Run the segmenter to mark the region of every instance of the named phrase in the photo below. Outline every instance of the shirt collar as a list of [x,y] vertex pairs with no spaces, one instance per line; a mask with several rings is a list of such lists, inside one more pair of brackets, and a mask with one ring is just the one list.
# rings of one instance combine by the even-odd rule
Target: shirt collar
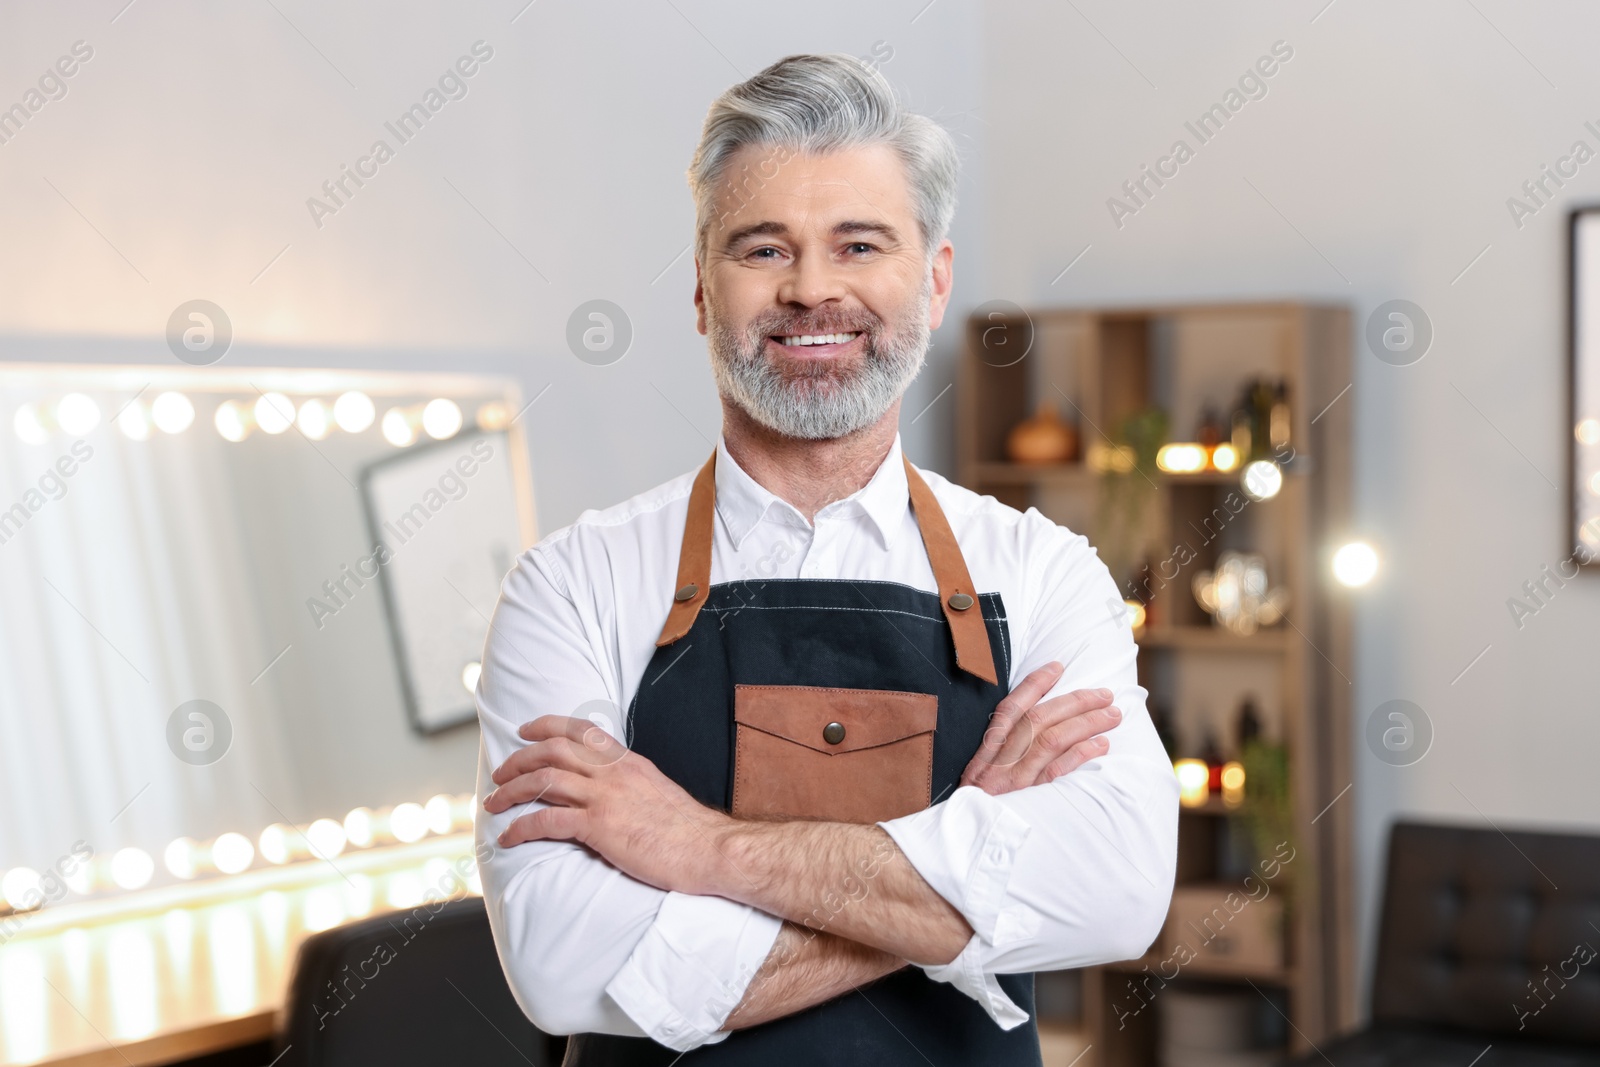
[[[758,483],[728,453],[724,439],[719,435],[716,456],[716,509],[735,547],[739,547],[759,523],[770,515],[776,521],[805,528],[810,528],[799,511]],[[909,492],[904,465],[900,436],[896,434],[888,454],[867,485],[848,497],[827,505],[820,514],[853,508],[865,514],[876,529],[885,550],[893,548],[909,505]]]

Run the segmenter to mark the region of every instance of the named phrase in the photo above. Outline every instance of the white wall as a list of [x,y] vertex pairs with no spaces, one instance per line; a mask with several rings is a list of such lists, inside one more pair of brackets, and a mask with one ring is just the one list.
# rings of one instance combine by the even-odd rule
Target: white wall
[[[976,276],[980,97],[979,8],[970,0],[884,4],[869,12],[844,0],[759,10],[732,0],[616,3],[505,2],[443,5],[416,3],[136,4],[111,21],[125,1],[8,7],[0,17],[0,107],[9,106],[79,38],[95,49],[61,99],[46,104],[0,154],[0,357],[170,361],[161,336],[171,310],[196,296],[216,301],[232,316],[237,341],[226,362],[513,372],[531,396],[551,386],[529,415],[541,529],[548,530],[693,467],[710,451],[720,419],[701,337],[693,331],[692,207],[684,176],[709,102],[728,85],[793,51],[841,51],[866,57],[880,40],[894,52],[883,68],[917,108],[946,120],[971,160],[957,232],[959,279]],[[621,304],[636,333],[628,356],[610,367],[585,366],[567,351],[564,326],[576,305],[596,297]],[[401,145],[383,129],[480,38],[495,54],[409,144]],[[315,226],[305,201],[383,137],[397,151],[339,212]],[[949,455],[950,395],[907,431],[912,455],[939,463]],[[907,407],[915,414],[951,382],[959,326],[948,326]],[[952,322],[976,300],[964,286]]]
[[[1384,569],[1357,616],[1356,726],[1383,701],[1405,697],[1424,708],[1437,730],[1433,750],[1411,768],[1384,766],[1354,737],[1357,779],[1343,802],[1357,806],[1364,953],[1371,948],[1373,909],[1388,824],[1404,815],[1513,827],[1600,827],[1593,754],[1600,746],[1593,653],[1600,584],[1586,573],[1518,630],[1505,603],[1545,564],[1565,559],[1566,400],[1564,218],[1568,206],[1600,200],[1600,161],[1591,163],[1519,230],[1504,202],[1580,138],[1600,149],[1584,120],[1600,121],[1591,44],[1600,33],[1600,12],[1579,2],[1522,7],[1506,1],[1389,3],[1315,0],[1199,5],[1081,0],[1074,6],[993,0],[985,6],[986,228],[992,292],[1024,305],[1299,298],[1347,303],[1357,332],[1378,303],[1404,297],[1424,307],[1437,331],[1432,351],[1413,367],[1386,366],[1362,346],[1354,354],[1355,451],[1357,521],[1383,554]],[[1249,103],[1120,229],[1105,202],[1180,137],[1198,144],[1184,129],[1278,39],[1294,48],[1262,99]],[[1087,245],[1092,247],[1065,277],[1051,281]]]

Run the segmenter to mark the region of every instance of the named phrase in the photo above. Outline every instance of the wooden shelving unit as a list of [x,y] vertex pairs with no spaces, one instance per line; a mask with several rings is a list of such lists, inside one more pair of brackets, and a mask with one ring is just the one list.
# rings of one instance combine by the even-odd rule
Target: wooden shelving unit
[[[1287,1051],[1298,1053],[1356,1021],[1348,798],[1338,799],[1351,780],[1348,745],[1352,675],[1349,596],[1331,577],[1330,554],[1349,537],[1351,400],[1338,399],[1349,384],[1349,315],[1344,308],[1287,303],[1044,310],[972,320],[959,377],[957,429],[958,480],[1019,508],[1037,507],[1049,517],[1094,539],[1103,476],[1082,463],[1035,467],[1006,461],[1005,435],[1047,398],[1080,430],[1080,453],[1096,442],[1110,444],[1125,417],[1154,404],[1168,411],[1172,440],[1195,440],[1201,406],[1210,404],[1226,418],[1245,380],[1257,377],[1288,382],[1294,459],[1285,465],[1282,490],[1218,533],[1205,523],[1225,494],[1241,492],[1239,471],[1153,476],[1156,524],[1165,543],[1192,549],[1176,576],[1155,591],[1149,626],[1137,632],[1141,685],[1172,711],[1182,756],[1197,755],[1202,703],[1215,724],[1219,690],[1237,677],[1261,705],[1267,736],[1287,746],[1297,865],[1280,966],[1238,967],[1196,959],[1173,982],[1251,987],[1289,1016]],[[1166,933],[1146,958],[1082,971],[1084,1023],[1100,1067],[1153,1067],[1160,1062],[1159,1010],[1119,1016],[1115,1002],[1130,978],[1166,958]],[[1214,625],[1191,593],[1191,579],[1229,549],[1263,552],[1274,584],[1286,586],[1291,598],[1285,622],[1242,637]],[[1220,843],[1232,810],[1217,799],[1179,815],[1179,885],[1219,883]]]

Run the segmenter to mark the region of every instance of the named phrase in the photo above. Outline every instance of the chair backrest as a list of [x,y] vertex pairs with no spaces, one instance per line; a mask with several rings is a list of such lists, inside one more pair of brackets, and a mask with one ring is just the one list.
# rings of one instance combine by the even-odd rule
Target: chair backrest
[[482,899],[466,898],[370,918],[313,935],[300,946],[277,1044],[278,1067],[353,1067],[377,1064],[395,1067],[465,1063],[514,1067],[544,1067],[555,1063],[549,1039],[534,1027],[515,1003],[497,957]]
[[1392,829],[1372,1003],[1373,1021],[1436,1024],[1495,1034],[1540,1037],[1565,1041],[1600,1041],[1600,837],[1402,823]]

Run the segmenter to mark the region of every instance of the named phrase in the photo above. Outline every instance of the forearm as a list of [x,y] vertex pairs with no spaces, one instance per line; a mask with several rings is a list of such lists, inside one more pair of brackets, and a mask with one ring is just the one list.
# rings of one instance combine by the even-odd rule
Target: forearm
[[767,821],[729,820],[718,835],[717,857],[703,891],[731,899],[810,929],[827,932],[920,964],[944,964],[955,958],[971,938],[973,929],[956,909],[929,886],[887,834],[877,826],[813,821]]
[[722,1029],[735,1030],[753,1026],[797,1012],[879,979],[907,965],[905,960],[845,938],[823,933],[786,922],[764,963],[747,987],[743,998],[728,1017]]

